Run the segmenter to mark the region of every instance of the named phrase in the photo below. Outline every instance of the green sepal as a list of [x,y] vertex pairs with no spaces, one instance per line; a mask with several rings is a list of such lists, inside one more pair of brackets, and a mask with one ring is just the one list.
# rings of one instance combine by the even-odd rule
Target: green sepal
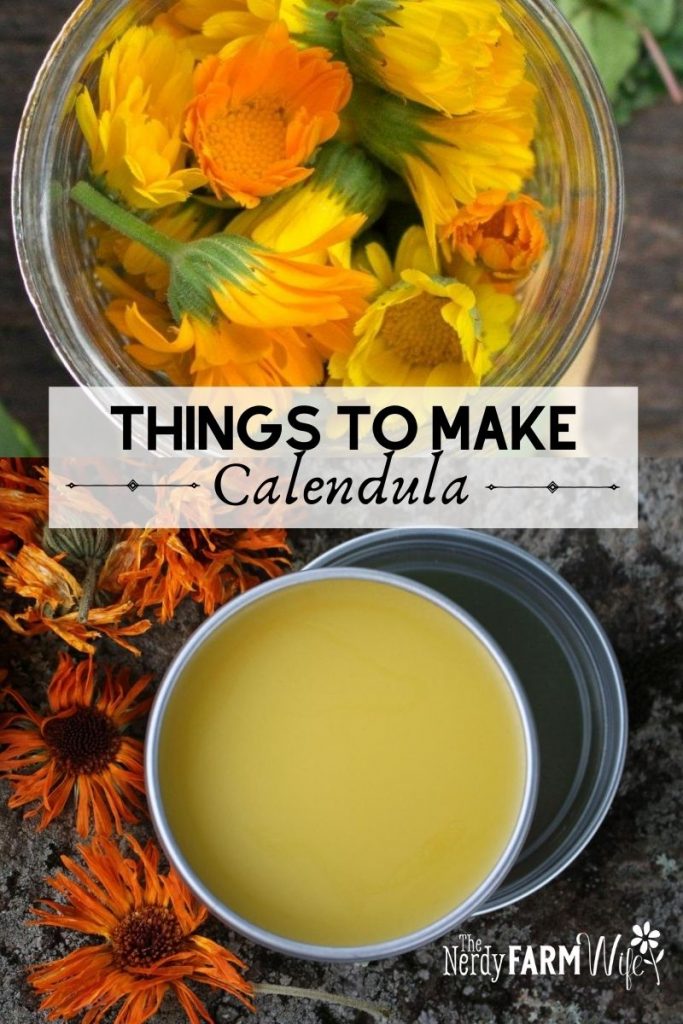
[[444,144],[444,140],[429,132],[425,126],[438,120],[433,112],[418,104],[402,99],[364,83],[356,83],[352,98],[347,108],[347,113],[357,137],[364,147],[382,163],[400,176],[405,174],[406,166],[404,156],[411,155],[430,163],[424,147],[425,143]]
[[168,304],[175,321],[179,324],[184,314],[188,314],[212,323],[221,312],[214,295],[224,290],[226,283],[247,291],[259,268],[258,253],[269,251],[257,243],[238,235],[226,235],[222,233],[190,242],[182,243],[161,233],[137,216],[124,209],[86,182],[81,181],[71,191],[72,198],[92,215],[129,238],[140,243],[167,262],[170,268],[170,283],[168,293]]
[[400,9],[400,4],[394,0],[357,0],[340,8],[339,17],[344,53],[355,77],[361,77],[380,87],[384,85],[381,72],[384,61],[382,54],[375,45],[375,40],[387,26],[396,25],[391,16]]
[[299,45],[305,47],[321,46],[329,50],[334,57],[343,60],[344,56],[339,17],[339,6],[331,0],[289,0],[280,7],[280,16],[288,26],[291,38]]
[[250,282],[254,281],[260,265],[257,253],[267,251],[264,247],[239,235],[227,235],[221,233],[180,246],[170,259],[170,282],[168,292],[168,304],[174,319],[179,323],[185,313],[212,323],[221,312],[214,295],[224,290],[226,284],[248,291]]
[[365,223],[366,228],[376,221],[384,211],[388,198],[388,187],[384,173],[376,161],[363,148],[332,140],[320,148],[314,162],[314,174],[309,180],[312,191],[329,190],[342,198],[345,212],[350,214],[363,213],[368,217]]

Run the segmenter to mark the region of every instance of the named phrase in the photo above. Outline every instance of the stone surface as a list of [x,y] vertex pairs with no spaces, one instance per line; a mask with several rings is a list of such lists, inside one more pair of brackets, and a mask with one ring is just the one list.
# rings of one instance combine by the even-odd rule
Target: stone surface
[[[681,517],[683,462],[645,461],[642,467],[641,531],[507,531],[502,534],[557,568],[581,593],[601,619],[615,647],[625,675],[631,718],[629,755],[616,801],[597,837],[573,865],[546,888],[516,906],[469,922],[471,935],[502,950],[510,944],[572,943],[577,932],[613,936],[648,918],[661,930],[665,956],[661,966],[662,985],[656,988],[651,977],[636,979],[630,992],[618,978],[513,977],[492,985],[480,977],[468,981],[442,977],[443,956],[441,943],[391,961],[359,966],[327,966],[294,961],[256,947],[211,923],[206,932],[234,947],[249,964],[252,980],[317,988],[364,998],[389,1007],[394,1024],[601,1024],[605,1022],[679,1024],[683,1017],[683,976],[681,952],[683,910],[682,773],[683,607]],[[39,1024],[43,1019],[23,979],[29,962],[57,956],[74,947],[75,935],[24,927],[29,903],[47,892],[41,877],[58,866],[59,855],[72,849],[75,835],[65,821],[40,834],[2,804],[0,820],[0,1018],[3,1024]],[[3,660],[12,665],[13,684],[37,701],[54,665],[58,645],[47,639],[8,641],[3,631]],[[263,997],[256,1019],[261,1024],[369,1024],[367,1015],[297,1000]],[[159,677],[182,642],[202,618],[198,608],[187,602],[170,625],[156,628],[141,640],[143,655],[135,664]],[[291,535],[298,565],[346,537],[341,531],[305,532]],[[251,1018],[220,994],[207,1000],[219,1023],[234,1024]],[[182,1014],[169,1003],[157,1017],[159,1024],[181,1024]],[[109,646],[103,653],[119,661],[133,661]]]

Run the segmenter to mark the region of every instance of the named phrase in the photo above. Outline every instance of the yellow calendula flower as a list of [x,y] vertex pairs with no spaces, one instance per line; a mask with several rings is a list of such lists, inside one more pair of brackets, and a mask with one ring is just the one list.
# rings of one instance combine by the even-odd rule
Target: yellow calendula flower
[[329,375],[349,386],[476,386],[493,365],[493,356],[507,345],[519,305],[512,296],[499,293],[492,285],[467,285],[441,274],[423,229],[412,227],[403,235],[393,266],[386,252],[376,242],[366,248],[362,261],[374,271],[378,282],[379,294],[356,326],[357,343],[349,356],[332,356]]
[[[246,236],[271,249],[282,252],[306,247],[322,234],[334,229],[349,215],[361,215],[364,219],[358,229],[369,227],[382,213],[387,199],[387,186],[381,170],[363,149],[333,141],[322,147],[315,161],[312,176],[304,183],[235,216],[226,228],[226,233]],[[324,263],[330,258],[338,264],[350,265],[351,238],[326,250],[312,251],[305,259],[310,262]]]
[[511,89],[523,80],[525,69],[525,52],[503,18],[499,0],[356,0],[340,9],[339,16],[344,49],[355,73],[400,96],[428,106],[448,115],[462,115],[476,111],[495,109],[503,105]]
[[167,33],[148,27],[135,27],[125,32],[103,57],[96,101],[85,87],[76,99],[76,116],[91,153],[91,165],[94,176],[103,178],[109,190],[119,194],[131,207],[152,209],[186,200],[191,191],[205,184],[205,176],[197,167],[188,167],[188,148],[182,140],[182,122],[184,110],[192,95],[193,57],[189,50]]
[[106,267],[98,270],[99,281],[112,298],[107,309],[107,317],[130,342],[125,350],[138,364],[156,374],[162,374],[177,386],[310,386],[322,383],[326,360],[333,354],[345,355],[353,348],[353,319],[305,328],[247,327],[221,318],[211,324],[186,313],[178,326],[173,322],[166,307],[138,291]]
[[[113,324],[123,337],[129,336],[126,324],[127,311],[135,305],[140,316],[156,331],[163,334],[169,329],[172,322],[167,306],[136,287],[134,283],[124,275],[116,272],[109,266],[102,264],[95,267],[95,277],[109,299],[105,312],[108,320]],[[153,372],[163,373],[173,385],[180,387],[189,385],[191,381],[190,366],[191,360],[186,351],[164,359],[153,353],[147,360],[147,349],[141,346],[139,354],[134,343],[126,346],[126,353],[138,363]]]
[[319,384],[323,375],[323,359],[315,347],[307,343],[305,336],[294,328],[273,328],[245,327],[222,318],[212,325],[190,316],[184,316],[178,327],[169,323],[165,332],[158,331],[134,304],[125,311],[124,332],[136,342],[129,347],[129,352],[142,366],[171,375],[183,363],[189,379],[195,386],[304,386]]
[[272,23],[279,19],[279,0],[224,0],[221,10],[203,23],[202,30],[203,36],[214,45],[218,43],[221,58],[226,59],[239,49],[244,42],[253,37],[262,35]]
[[536,88],[528,82],[523,81],[512,89],[503,107],[491,111],[477,112],[457,117],[445,117],[372,87],[356,84],[348,115],[350,127],[360,142],[382,162],[404,178],[411,190],[422,215],[430,242],[434,246],[438,228],[452,223],[460,206],[473,202],[478,194],[493,189],[500,189],[508,193],[518,192],[534,169],[535,161],[532,145],[536,124],[535,104]]
[[306,258],[312,253],[324,251],[356,234],[363,222],[363,215],[346,218],[332,230],[313,239],[299,249],[277,252],[237,235],[220,235],[187,244],[171,261],[171,283],[168,295],[170,308],[177,322],[186,311],[210,322],[215,321],[217,311],[232,322],[253,327],[319,326],[329,321],[344,320],[360,305],[373,286],[367,274],[342,267],[311,263]]
[[334,228],[295,250],[277,252],[242,236],[221,233],[189,242],[180,242],[161,233],[139,217],[122,209],[88,183],[80,181],[71,191],[71,198],[97,219],[142,244],[170,264],[170,281],[167,296],[168,307],[177,325],[186,313],[211,324],[221,316],[248,327],[316,327],[330,321],[344,320],[358,312],[373,287],[370,275],[346,267],[314,264],[305,261],[310,252],[323,251],[353,236],[364,221],[363,214],[344,217]]
[[201,58],[213,53],[219,53],[223,56],[227,56],[249,39],[261,34],[279,15],[279,0],[178,0],[168,11],[158,16],[154,23],[158,27],[162,27],[185,40],[196,57]]

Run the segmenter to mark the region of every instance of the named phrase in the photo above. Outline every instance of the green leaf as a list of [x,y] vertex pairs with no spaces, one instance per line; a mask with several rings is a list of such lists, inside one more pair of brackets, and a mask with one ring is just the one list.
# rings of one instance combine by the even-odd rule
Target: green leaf
[[[634,113],[655,103],[666,94],[666,87],[650,56],[643,50],[637,64],[631,69],[622,82],[614,102],[615,116],[620,124],[628,123]],[[683,77],[683,0],[679,0],[674,5],[674,20],[666,35],[660,38],[660,44],[666,59],[674,72],[679,78]]]
[[11,457],[25,457],[36,456],[40,454],[28,431],[12,417],[0,402],[0,456]]
[[558,6],[569,19],[589,50],[613,103],[616,117],[619,123],[627,123],[634,112],[654,104],[667,90],[658,70],[642,43],[641,30],[647,28],[658,40],[663,53],[674,73],[680,78],[683,74],[683,0],[557,0]]
[[683,0],[679,0],[671,30],[667,33],[666,37],[660,40],[660,44],[669,64],[676,74],[683,74]]
[[633,10],[642,23],[650,29],[655,36],[663,36],[670,31],[676,18],[677,6],[677,0],[630,0]]
[[559,7],[568,18],[589,52],[599,72],[609,97],[615,99],[621,82],[639,58],[641,45],[639,32],[633,23],[627,19],[628,9],[616,8],[588,0],[557,0]]

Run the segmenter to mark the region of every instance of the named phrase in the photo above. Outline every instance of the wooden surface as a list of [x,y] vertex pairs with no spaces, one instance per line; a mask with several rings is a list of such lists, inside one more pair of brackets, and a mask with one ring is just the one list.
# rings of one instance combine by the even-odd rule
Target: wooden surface
[[[683,454],[683,403],[681,399],[683,363],[683,109],[666,104],[642,114],[622,133],[627,174],[628,214],[625,240],[618,272],[605,314],[598,356],[590,378],[591,385],[638,385],[641,390],[642,453],[662,456]],[[22,5],[3,0],[0,9],[0,192],[3,201],[0,216],[0,399],[29,426],[43,449],[47,442],[47,390],[50,385],[69,384],[70,377],[54,356],[24,293],[14,254],[10,225],[9,186],[14,140],[21,110],[33,77],[50,42],[74,5],[72,0],[32,0]]]

